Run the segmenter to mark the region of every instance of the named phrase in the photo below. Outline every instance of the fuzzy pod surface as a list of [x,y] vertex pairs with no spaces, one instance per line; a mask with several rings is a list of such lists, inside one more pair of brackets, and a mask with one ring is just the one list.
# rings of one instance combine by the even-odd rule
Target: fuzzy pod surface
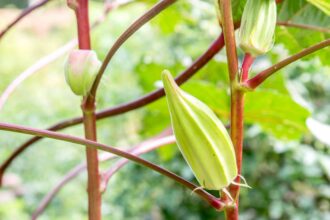
[[184,158],[190,167],[201,187],[210,190],[220,190],[230,185],[238,174],[235,155],[234,148],[229,135],[225,127],[210,108],[205,104],[196,98],[180,89],[175,82],[171,74],[167,71],[163,71],[162,76],[165,91],[174,134],[179,148]]

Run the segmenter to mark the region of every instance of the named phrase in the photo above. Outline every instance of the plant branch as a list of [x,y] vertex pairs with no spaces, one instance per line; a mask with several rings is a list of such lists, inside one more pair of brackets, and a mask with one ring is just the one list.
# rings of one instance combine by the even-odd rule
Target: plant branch
[[272,66],[261,72],[254,77],[242,85],[244,85],[252,89],[254,89],[260,85],[262,83],[269,77],[275,73],[279,70],[292,63],[304,57],[321,49],[330,46],[330,38],[319,43],[309,47],[305,49],[294,55],[287,58]]
[[[32,220],[34,220],[38,218],[44,211],[52,200],[64,186],[85,170],[87,166],[86,163],[81,163],[76,166],[70,170],[67,174],[65,174],[62,178],[43,198],[38,206],[34,211],[32,215]],[[171,129],[168,129],[160,135],[156,136],[145,141],[127,150],[127,152],[137,151],[139,148],[144,149],[146,144],[147,145],[151,146],[151,143],[157,144],[158,139],[159,140],[166,139],[169,137],[167,136],[171,134]],[[117,157],[115,156],[117,155],[106,153],[102,154],[101,154],[99,158],[100,162],[106,161]],[[160,137],[164,135],[166,135],[162,138]],[[151,147],[150,150],[152,150]]]
[[21,20],[32,12],[41,7],[45,5],[52,0],[41,0],[35,4],[25,9],[13,20],[0,32],[0,39],[11,29]]
[[300,24],[294,23],[287,21],[278,21],[277,24],[278,25],[282,26],[298,28],[310,30],[322,32],[326,33],[330,33],[330,29],[326,28],[319,27],[311,25],[304,24]]
[[229,0],[217,0],[220,8],[220,12],[221,16],[222,26],[224,37],[226,48],[227,57],[229,74],[230,76],[230,80],[233,81],[238,73],[238,61],[237,57],[236,46],[234,28],[233,17],[232,19],[231,1]]
[[[88,215],[90,220],[102,220],[102,214],[101,210],[102,202],[100,187],[100,181],[99,162],[97,149],[86,146],[87,173],[88,177],[87,183],[88,201]],[[68,6],[74,10],[76,16],[78,36],[78,45],[80,50],[91,50],[90,31],[88,5],[88,0],[67,0]],[[90,99],[92,100],[89,105],[85,105],[85,99],[90,96],[86,96],[82,102],[81,106],[83,115],[83,119],[85,138],[96,142],[97,138],[96,120],[95,113],[95,99]]]
[[117,148],[109,146],[93,141],[65,134],[63,134],[47,130],[37,129],[25,126],[16,125],[5,123],[0,123],[0,130],[19,133],[27,134],[49,138],[68,142],[87,146],[90,148],[92,148],[108,152],[135,162],[141,165],[149,168],[161,174],[170,178],[184,186],[192,190],[211,205],[213,207],[218,210],[221,210],[227,205],[221,201],[217,198],[202,189],[195,190],[199,187],[198,186],[167,170],[159,166],[132,154],[128,152],[123,151]]
[[90,32],[89,18],[88,11],[88,0],[67,0],[68,2],[69,7],[71,7],[74,11],[76,15],[77,26],[78,34],[78,43],[79,49],[84,49],[89,50],[91,49]]
[[248,81],[249,72],[250,68],[253,63],[255,58],[250,54],[248,53],[246,53],[244,57],[244,59],[242,65],[242,75],[241,79],[244,83],[247,79]]
[[[163,88],[161,88],[150,93],[142,97],[132,101],[110,108],[100,111],[96,113],[96,119],[100,120],[109,117],[114,116],[134,110],[149,104],[157,100],[165,95]],[[220,35],[210,46],[203,54],[175,79],[178,85],[180,85],[187,81],[190,78],[199,70],[204,66],[223,48],[224,44],[224,40],[223,35]],[[20,146],[1,164],[0,169],[0,185],[1,185],[3,174],[14,160],[31,145],[38,141],[42,139],[42,137],[33,137],[24,143]],[[52,126],[46,129],[53,131],[61,130],[78,124],[82,123],[82,117],[78,117],[63,121]]]
[[[231,111],[230,126],[231,128],[230,133],[233,144],[235,148],[235,152],[237,164],[238,174],[241,174],[242,158],[243,132],[243,121],[244,99],[244,93],[236,89],[235,84],[237,84],[238,68],[238,62],[235,39],[234,26],[232,15],[231,0],[218,0],[221,17],[222,25],[226,48],[228,66],[230,82],[231,100]],[[225,210],[227,220],[238,220],[239,213],[238,212],[238,204],[239,186],[231,185],[230,188],[230,192],[233,198],[237,198],[235,206],[229,207]],[[240,181],[239,175],[235,178],[235,183]],[[222,195],[223,200],[228,199],[226,195]]]
[[105,60],[104,60],[100,69],[97,75],[90,92],[90,99],[86,100],[87,104],[94,101],[92,100],[95,99],[95,98],[98,86],[105,71],[109,63],[114,55],[123,44],[131,36],[145,24],[157,15],[162,11],[172,4],[176,2],[176,0],[162,0],[153,7],[139,18],[128,28],[126,30],[117,40],[111,48],[106,56]]
[[[165,145],[175,143],[176,139],[173,135],[168,136],[167,134],[167,136],[159,137],[154,140],[146,142],[141,143],[141,145],[130,152],[133,154],[136,155],[140,155],[151,151]],[[109,181],[112,176],[117,172],[126,164],[130,162],[130,161],[126,159],[119,160],[116,164],[111,166],[102,176],[102,191],[105,191]]]

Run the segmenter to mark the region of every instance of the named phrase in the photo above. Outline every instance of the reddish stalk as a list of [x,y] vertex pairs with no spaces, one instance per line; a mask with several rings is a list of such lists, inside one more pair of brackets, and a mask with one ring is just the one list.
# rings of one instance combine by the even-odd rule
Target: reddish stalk
[[[87,147],[105,151],[130,160],[136,162],[136,163],[149,168],[159,173],[172,179],[178,183],[194,191],[194,193],[198,195],[207,202],[214,208],[219,211],[224,209],[229,203],[224,202],[210,194],[206,191],[200,188],[196,185],[169,171],[157,165],[128,152],[119,149],[114,147],[109,146],[93,141],[69,135],[59,133],[51,131],[33,128],[25,126],[16,125],[5,123],[0,123],[0,130],[26,134],[37,136],[45,137],[68,142],[87,146]],[[198,188],[198,190],[195,189]]]
[[[101,194],[100,183],[99,162],[97,149],[89,148],[87,145],[86,152],[87,166],[88,180],[88,184],[87,188],[88,194],[88,203],[89,219],[94,220],[101,220],[101,207],[102,203]],[[95,141],[97,140],[96,131],[96,121],[94,109],[89,109],[82,105],[83,114],[84,120],[85,135],[86,139]]]
[[[238,174],[241,174],[242,158],[243,136],[243,122],[244,100],[244,93],[238,90],[236,86],[237,82],[238,71],[238,61],[236,49],[236,45],[234,31],[234,25],[232,16],[231,1],[229,0],[218,0],[219,5],[221,14],[222,27],[225,40],[226,49],[229,74],[230,81],[231,87],[231,113],[230,126],[231,128],[230,133],[233,144],[235,148],[235,153],[237,162]],[[225,208],[225,215],[227,220],[238,220],[239,214],[238,208],[239,204],[239,186],[231,185],[229,190],[233,198],[237,198],[236,206]],[[236,182],[240,182],[239,175],[234,181]],[[228,196],[222,195],[223,200],[227,199]]]
[[287,58],[272,66],[261,72],[251,79],[247,81],[244,85],[252,89],[256,88],[261,84],[269,77],[279,70],[288,65],[306,56],[326,47],[330,46],[330,39],[328,39],[321,42],[307,48],[303,50],[298,53]]
[[246,53],[244,57],[244,59],[242,65],[242,74],[241,78],[242,82],[246,82],[244,81],[248,80],[248,76],[251,65],[252,65],[255,58],[250,54],[248,53]]
[[300,24],[294,23],[287,21],[278,21],[277,24],[278,25],[282,26],[298,28],[303,29],[311,30],[320,32],[329,33],[330,33],[330,29],[328,28],[317,27],[317,26],[305,24]]
[[[102,217],[101,208],[102,203],[100,187],[100,183],[99,162],[97,149],[86,146],[86,155],[87,165],[88,181],[87,185],[88,199],[88,215],[90,220],[101,220]],[[89,50],[91,49],[90,34],[90,30],[88,10],[88,0],[68,0],[68,6],[74,10],[76,16],[78,33],[78,43],[79,49]],[[87,106],[84,100],[89,99],[87,95],[84,99],[81,106],[83,114],[83,121],[85,134],[85,138],[89,140],[96,141],[97,139],[96,121],[95,112],[95,99],[91,98],[91,101]]]

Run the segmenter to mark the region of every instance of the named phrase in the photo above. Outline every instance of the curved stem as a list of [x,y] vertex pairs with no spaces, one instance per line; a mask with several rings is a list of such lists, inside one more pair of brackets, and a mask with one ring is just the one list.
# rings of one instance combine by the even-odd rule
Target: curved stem
[[330,38],[319,43],[309,47],[294,55],[287,58],[272,66],[261,72],[251,79],[247,81],[244,85],[252,89],[254,89],[264,82],[266,79],[275,73],[279,70],[292,63],[304,57],[321,49],[330,46]]
[[[32,220],[34,220],[38,218],[44,211],[56,195],[63,187],[77,176],[83,171],[85,170],[87,166],[86,163],[81,163],[76,166],[72,169],[65,175],[62,178],[43,198],[38,206],[34,211],[32,214]],[[150,146],[153,142],[155,146],[158,143],[158,147],[162,147],[159,145],[162,141],[162,139],[168,139],[168,136],[163,136],[165,137],[154,140],[159,137],[157,136],[155,137],[147,140],[127,150],[127,152],[138,151],[142,154],[148,152],[139,150],[141,148],[142,150],[146,148],[145,144],[146,145]],[[99,158],[100,162],[106,161],[117,157],[113,154],[104,153],[106,154],[101,154]],[[153,150],[149,146],[148,150]]]
[[[98,120],[117,115],[128,112],[135,109],[145,106],[157,100],[165,95],[163,88],[161,88],[133,101],[100,111],[96,113],[96,119]],[[224,40],[223,35],[220,35],[210,46],[203,54],[175,79],[178,85],[182,84],[192,77],[195,73],[208,63],[224,46]],[[42,139],[42,137],[33,137],[24,143],[20,146],[1,164],[0,169],[0,185],[1,185],[3,174],[14,160],[31,145]],[[46,129],[48,130],[55,131],[60,130],[82,123],[82,117],[78,117],[63,121],[52,126]]]
[[330,29],[329,28],[325,28],[319,27],[313,25],[301,24],[294,23],[287,21],[278,21],[277,24],[278,25],[282,26],[291,27],[297,28],[310,30],[326,33],[330,33]]
[[7,25],[5,29],[3,29],[0,33],[0,39],[11,29],[21,20],[26,16],[30,14],[32,12],[41,7],[45,5],[52,0],[42,0],[37,3],[25,9],[13,20]]
[[[165,145],[175,143],[176,138],[172,135],[170,136],[166,136],[144,144],[137,148],[131,151],[134,155],[138,155],[146,153]],[[128,163],[130,162],[130,161],[126,159],[122,159],[115,164],[110,167],[102,176],[102,191],[105,191],[109,181],[112,176]]]
[[73,136],[46,130],[31,128],[26,126],[22,126],[5,123],[0,123],[0,130],[26,134],[50,138],[54,139],[87,146],[91,148],[100,150],[105,151],[130,160],[149,168],[161,174],[170,178],[191,190],[195,190],[195,192],[197,194],[206,201],[213,207],[218,210],[222,210],[226,204],[204,190],[200,189],[196,190],[198,186],[167,170],[159,166],[132,154],[121,150],[117,148],[98,143],[94,141],[88,140]]
[[106,56],[105,60],[104,60],[100,69],[97,75],[90,92],[90,97],[92,98],[86,100],[87,106],[89,102],[92,102],[96,95],[97,89],[101,79],[109,63],[114,55],[124,42],[126,42],[129,37],[131,36],[145,24],[169,6],[177,1],[178,0],[162,0],[134,22],[117,40],[111,48]]

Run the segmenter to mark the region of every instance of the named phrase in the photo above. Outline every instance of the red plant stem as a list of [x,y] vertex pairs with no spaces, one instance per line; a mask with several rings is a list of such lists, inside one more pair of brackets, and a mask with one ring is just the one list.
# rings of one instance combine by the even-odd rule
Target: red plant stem
[[88,0],[73,0],[78,2],[77,7],[75,11],[77,23],[78,31],[78,41],[79,49],[84,49],[89,50],[91,49],[90,38],[90,27],[89,23],[88,6]]
[[[88,215],[90,220],[101,220],[102,216],[101,209],[102,201],[100,187],[100,183],[99,162],[97,149],[86,146],[86,155],[87,165],[88,181],[87,185],[88,199]],[[76,16],[78,33],[78,43],[79,49],[91,50],[90,34],[90,30],[88,10],[88,0],[68,0],[68,6],[72,8],[75,12]],[[83,114],[83,121],[85,134],[85,138],[89,140],[96,141],[97,139],[96,121],[95,112],[95,99],[91,98],[92,101],[88,105],[83,101],[81,106]],[[88,100],[88,96],[83,98]]]
[[[211,206],[220,211],[228,205],[231,205],[224,202],[210,194],[205,190],[201,189],[196,185],[169,171],[157,165],[132,154],[124,151],[117,148],[108,146],[97,142],[69,135],[46,130],[38,129],[25,126],[15,125],[7,123],[0,123],[0,130],[8,131],[13,132],[27,134],[44,137],[55,139],[86,146],[108,152],[124,158],[128,159],[153,170],[161,174],[170,178],[184,186],[192,190],[203,199],[208,202]],[[197,191],[196,188],[199,188]]]
[[288,65],[302,58],[323,48],[330,46],[330,38],[319,43],[309,47],[294,55],[287,58],[272,66],[261,72],[251,79],[247,81],[244,85],[252,89],[256,88],[261,84],[269,77],[279,70]]
[[41,0],[35,4],[25,9],[12,21],[7,25],[5,29],[3,29],[0,33],[0,39],[21,20],[26,16],[30,14],[32,12],[41,7],[45,5],[52,0]]
[[312,30],[315,31],[327,33],[330,33],[330,29],[328,28],[319,27],[314,25],[302,24],[294,23],[290,21],[277,21],[277,23],[276,24],[280,26],[292,27],[302,29]]
[[[231,128],[230,132],[232,141],[235,148],[235,152],[237,164],[238,174],[241,174],[242,162],[243,141],[244,121],[244,92],[240,91],[236,89],[232,88],[231,91],[231,118],[230,125],[231,123]],[[237,202],[236,206],[225,211],[226,213],[227,220],[237,220],[239,214],[238,210],[239,198],[238,200],[240,186],[231,184],[229,190],[233,198],[237,198],[236,202]],[[236,182],[240,182],[240,178],[238,175],[234,181]]]
[[244,81],[248,80],[248,78],[249,70],[251,66],[252,65],[255,58],[250,54],[248,53],[246,53],[244,57],[244,59],[242,65],[242,76],[241,78],[242,82],[246,82]]
[[[96,113],[96,118],[97,120],[125,113],[130,111],[147,105],[157,100],[165,95],[163,87],[135,100],[110,108],[100,111]],[[178,85],[181,85],[189,79],[204,66],[223,48],[224,44],[224,40],[223,35],[220,35],[200,57],[190,66],[185,70],[175,79]],[[14,160],[30,146],[38,141],[42,139],[42,137],[33,137],[25,142],[20,146],[1,164],[0,169],[0,185],[1,187],[2,178],[4,173]],[[59,130],[82,123],[83,120],[82,117],[77,117],[60,122],[46,129],[48,130],[55,131]]]
[[[88,205],[89,219],[96,220],[101,220],[101,208],[102,202],[100,185],[101,183],[100,179],[99,166],[99,162],[97,149],[93,148],[89,148],[87,145],[86,152],[87,166],[88,180],[88,184],[87,188],[88,194]],[[96,121],[94,109],[90,111],[83,106],[82,106],[84,122],[85,134],[86,139],[95,141],[97,140],[96,131]]]
[[[230,126],[231,128],[230,133],[233,144],[235,148],[235,153],[237,162],[238,174],[241,174],[242,158],[243,134],[243,122],[244,100],[244,93],[238,90],[236,86],[237,82],[238,68],[238,61],[236,49],[236,45],[234,31],[234,25],[232,15],[231,0],[218,0],[219,5],[221,14],[222,27],[225,40],[226,49],[231,90],[231,113]],[[230,192],[233,198],[237,198],[237,202],[235,206],[227,208],[225,210],[226,220],[238,220],[239,215],[238,206],[239,186],[231,185],[230,188]],[[234,181],[239,182],[240,180],[239,175]],[[225,199],[228,196],[222,195],[222,198]]]
[[236,77],[238,73],[238,62],[236,48],[236,44],[235,40],[234,31],[235,30],[232,16],[231,5],[231,1],[229,0],[218,0],[221,14],[223,23],[222,22],[222,27],[225,41],[227,57],[230,80],[231,81],[235,80]]

